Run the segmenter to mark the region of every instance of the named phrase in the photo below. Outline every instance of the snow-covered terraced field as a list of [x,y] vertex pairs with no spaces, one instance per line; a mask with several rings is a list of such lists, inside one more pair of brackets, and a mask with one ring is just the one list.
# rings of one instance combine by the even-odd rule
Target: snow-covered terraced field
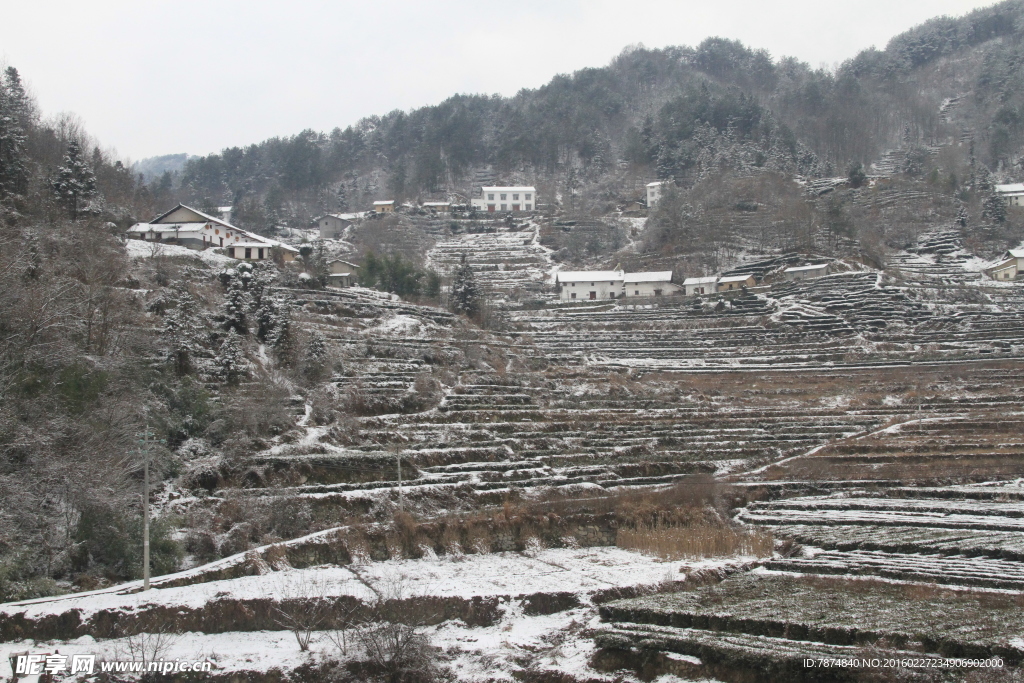
[[601,619],[610,624],[594,637],[609,659],[631,650],[643,653],[672,652],[699,658],[700,670],[727,679],[746,674],[745,680],[842,680],[805,669],[802,658],[837,657],[928,658],[940,655],[952,657],[1002,657],[1007,664],[1019,662],[1024,654],[1019,634],[1022,624],[1016,595],[977,594],[888,582],[793,576],[768,570],[759,570],[731,577],[719,584],[692,590],[616,601],[600,606]]
[[537,242],[538,227],[535,223],[523,229],[510,229],[503,226],[493,226],[494,232],[467,234],[458,234],[437,243],[427,253],[427,264],[443,273],[448,273],[457,267],[464,253],[482,287],[493,294],[507,295],[515,291],[522,293],[538,293],[542,291],[552,265],[549,256],[549,251]]

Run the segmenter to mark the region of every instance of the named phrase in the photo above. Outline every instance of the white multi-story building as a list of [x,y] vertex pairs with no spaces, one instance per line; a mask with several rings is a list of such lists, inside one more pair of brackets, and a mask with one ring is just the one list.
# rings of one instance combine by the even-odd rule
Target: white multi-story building
[[536,201],[537,197],[536,190],[533,186],[484,186],[480,197],[471,198],[471,206],[475,211],[498,212],[511,212],[532,211],[536,209]]
[[663,193],[665,182],[663,181],[657,181],[646,184],[647,200],[647,206],[649,209],[653,209],[660,199]]

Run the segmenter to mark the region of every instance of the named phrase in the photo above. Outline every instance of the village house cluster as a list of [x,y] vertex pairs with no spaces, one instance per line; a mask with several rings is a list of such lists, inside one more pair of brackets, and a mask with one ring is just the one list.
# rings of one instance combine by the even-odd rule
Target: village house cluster
[[[740,292],[757,284],[756,276],[750,273],[718,276],[706,276],[686,278],[680,285],[673,282],[673,271],[627,273],[622,270],[607,271],[571,271],[557,272],[555,282],[561,301],[613,299],[628,297],[654,297],[681,294],[687,296],[697,296]],[[826,263],[788,267],[782,272],[786,280],[801,280],[826,276],[831,273],[831,265]]]
[[128,238],[173,244],[197,250],[212,248],[222,248],[229,257],[245,260],[259,261],[271,259],[276,255],[285,262],[293,261],[299,253],[297,249],[280,241],[267,238],[234,226],[226,220],[212,216],[190,207],[181,204],[147,223],[136,223],[128,229]]

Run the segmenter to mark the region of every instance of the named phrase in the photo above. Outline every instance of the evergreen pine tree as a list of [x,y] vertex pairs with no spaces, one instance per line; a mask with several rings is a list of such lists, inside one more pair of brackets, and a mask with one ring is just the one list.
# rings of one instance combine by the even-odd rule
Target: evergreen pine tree
[[337,207],[339,212],[348,212],[348,204],[344,180],[339,185],[337,193]]
[[57,168],[55,177],[51,179],[51,188],[58,199],[65,204],[73,220],[77,219],[80,201],[90,199],[96,195],[96,188],[95,175],[93,171],[83,158],[81,147],[77,141],[73,140],[69,144],[63,165]]
[[327,366],[328,358],[328,354],[326,342],[322,334],[318,330],[313,330],[310,335],[303,359],[304,372],[307,377],[315,381],[324,376],[329,369]]
[[217,363],[220,376],[222,380],[231,385],[237,384],[239,380],[247,376],[249,366],[242,349],[241,338],[234,329],[230,329],[224,339],[217,357]]
[[17,70],[9,66],[5,72],[5,77],[0,86],[0,198],[14,194],[22,194],[27,190],[26,127],[31,121],[31,108],[23,89]]
[[248,311],[250,303],[250,297],[243,285],[241,278],[232,277],[229,284],[224,306],[225,328],[236,332],[242,335],[248,334]]
[[179,375],[186,375],[192,368],[192,359],[202,351],[201,343],[203,330],[199,315],[196,299],[180,284],[174,287],[172,291],[174,306],[165,314],[162,334],[168,346],[168,356]]
[[460,264],[453,274],[453,279],[451,288],[450,303],[452,310],[456,313],[472,317],[479,313],[481,294],[471,267],[468,262],[466,254],[464,252],[461,256]]

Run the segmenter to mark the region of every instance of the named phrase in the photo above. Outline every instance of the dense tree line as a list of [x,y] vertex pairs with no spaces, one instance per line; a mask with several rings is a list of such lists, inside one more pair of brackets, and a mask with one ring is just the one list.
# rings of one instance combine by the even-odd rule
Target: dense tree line
[[979,160],[994,169],[1011,165],[1024,138],[1021,75],[1022,2],[1012,0],[956,18],[940,17],[895,37],[884,50],[867,49],[835,70],[814,69],[792,58],[776,58],[733,41],[712,37],[695,48],[627,49],[606,67],[585,69],[512,97],[457,95],[437,105],[372,117],[326,134],[308,130],[289,138],[277,138],[189,161],[181,176],[181,192],[191,200],[234,203],[263,225],[304,220],[315,213],[348,205],[358,209],[371,199],[386,195],[400,198],[447,190],[468,190],[471,170],[485,165],[508,177],[550,178],[562,183],[597,183],[625,161],[639,172],[692,185],[702,179],[712,164],[730,163],[812,175],[843,175],[851,164],[872,162],[884,149],[909,142],[925,143],[959,132],[941,122],[937,111],[943,98],[956,96],[939,71],[942,59],[983,45],[982,53],[969,55],[964,67],[974,98],[961,112],[979,139]]

